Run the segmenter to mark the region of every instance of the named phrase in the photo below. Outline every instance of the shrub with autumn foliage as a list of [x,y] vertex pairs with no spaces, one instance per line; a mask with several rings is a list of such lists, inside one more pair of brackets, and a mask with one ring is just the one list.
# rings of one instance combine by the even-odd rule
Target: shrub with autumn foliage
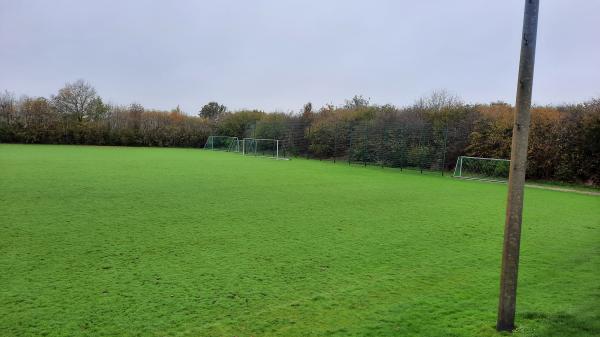
[[[66,103],[56,104],[58,98],[48,99],[41,97],[33,98],[25,96],[18,99],[8,92],[0,94],[0,142],[59,144],[118,145],[129,146],[158,146],[201,147],[213,130],[209,122],[203,118],[186,115],[177,108],[170,111],[146,110],[139,104],[133,104],[129,106],[105,105],[92,89],[86,93],[93,102],[84,109],[70,108],[69,102],[78,100],[73,94],[81,91],[70,90],[68,95],[64,93],[68,90],[61,90],[62,94],[61,99],[70,100]],[[92,88],[79,82],[66,86],[70,88],[77,85],[83,86],[81,90],[88,90]]]
[[[529,142],[527,175],[529,179],[552,180],[571,182],[579,181],[588,184],[600,185],[600,100],[596,99],[585,103],[574,105],[552,106],[543,106],[533,107],[531,111],[531,122]],[[473,129],[469,136],[469,143],[465,150],[466,155],[482,157],[510,158],[512,127],[514,108],[506,103],[496,103],[488,105],[477,105],[478,116],[473,125]]]
[[[451,169],[458,156],[463,155],[509,159],[510,155],[514,106],[501,102],[486,104],[465,104],[458,98],[444,91],[437,91],[407,107],[373,104],[363,96],[355,96],[340,106],[327,105],[315,111],[311,103],[306,104],[300,114],[288,113],[268,113],[256,110],[227,111],[226,107],[213,101],[204,106],[198,116],[186,115],[178,107],[170,111],[149,110],[138,104],[123,106],[105,104],[91,85],[81,80],[66,85],[50,98],[24,96],[18,99],[8,92],[0,93],[0,142],[143,146],[202,147],[210,134],[244,137],[281,139],[291,154],[322,159],[341,157],[377,165],[417,165],[422,168]],[[529,179],[551,180],[582,183],[600,186],[600,98],[579,104],[554,106],[537,106],[532,109],[527,175]],[[424,158],[430,161],[423,165]],[[403,155],[394,157],[395,152]]]

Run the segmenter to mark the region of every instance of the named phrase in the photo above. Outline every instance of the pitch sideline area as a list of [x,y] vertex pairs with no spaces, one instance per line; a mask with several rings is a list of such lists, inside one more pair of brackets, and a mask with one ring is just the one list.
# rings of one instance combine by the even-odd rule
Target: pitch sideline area
[[[368,168],[308,160],[272,161],[219,152],[182,149],[0,144],[0,311],[0,331],[7,336],[47,335],[56,336],[110,335],[247,336],[388,336],[411,335],[436,336],[499,336],[493,329],[495,324],[506,186],[390,169]],[[600,287],[600,197],[528,188],[526,192],[517,323],[519,327],[514,336],[579,336],[600,334]]]

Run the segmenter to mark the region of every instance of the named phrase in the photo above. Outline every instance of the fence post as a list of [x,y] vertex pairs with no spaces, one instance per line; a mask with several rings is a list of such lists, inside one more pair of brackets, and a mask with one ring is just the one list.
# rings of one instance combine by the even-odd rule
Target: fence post
[[423,173],[422,162],[423,153],[422,149],[422,145],[423,130],[423,126],[420,131],[419,138],[418,146],[419,156],[419,167],[421,175]]
[[405,157],[404,153],[405,149],[403,145],[403,138],[404,134],[403,130],[404,126],[402,125],[401,125],[398,130],[398,138],[400,145],[401,143],[400,150],[400,167],[401,173],[403,170],[403,162],[405,158]]
[[350,125],[349,129],[348,127],[349,133],[349,138],[348,157],[348,164],[351,165],[352,148],[353,140],[353,132],[354,126]]
[[442,176],[444,176],[445,165],[447,146],[448,129],[448,125],[446,121],[446,123],[444,133],[444,139],[442,163],[441,168]]
[[382,134],[381,138],[382,142],[380,145],[380,149],[379,153],[380,153],[381,167],[383,170],[385,159],[384,161],[385,156],[385,152],[384,152],[386,141],[387,143],[386,124],[383,124],[382,129]]
[[336,161],[336,157],[337,139],[337,131],[338,133],[337,126],[337,122],[335,122],[334,125],[334,140],[333,157],[333,162],[335,165]]
[[306,139],[306,143],[306,159],[309,159],[310,157],[309,153],[310,151],[310,138],[306,137],[306,136],[310,136],[310,123],[308,126],[308,131],[304,136],[304,138],[309,138],[308,139]]
[[364,131],[364,143],[365,143],[363,147],[363,155],[362,153],[364,167],[366,167],[366,155],[368,151],[368,130],[367,123],[363,123],[365,124]]

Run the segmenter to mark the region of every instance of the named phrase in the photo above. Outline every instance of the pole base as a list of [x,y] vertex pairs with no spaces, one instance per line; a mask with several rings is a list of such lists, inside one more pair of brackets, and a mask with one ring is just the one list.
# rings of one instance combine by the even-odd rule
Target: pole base
[[511,332],[515,330],[515,328],[514,324],[510,324],[498,322],[496,326],[496,330],[500,332],[503,331],[507,332]]

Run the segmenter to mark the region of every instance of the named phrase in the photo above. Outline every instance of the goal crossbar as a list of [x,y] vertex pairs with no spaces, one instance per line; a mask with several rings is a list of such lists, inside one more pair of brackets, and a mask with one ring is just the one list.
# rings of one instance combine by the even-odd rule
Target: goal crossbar
[[464,156],[460,156],[459,159],[461,158],[470,159],[484,160],[499,161],[503,161],[510,162],[510,160],[506,159],[492,158],[480,157]]

